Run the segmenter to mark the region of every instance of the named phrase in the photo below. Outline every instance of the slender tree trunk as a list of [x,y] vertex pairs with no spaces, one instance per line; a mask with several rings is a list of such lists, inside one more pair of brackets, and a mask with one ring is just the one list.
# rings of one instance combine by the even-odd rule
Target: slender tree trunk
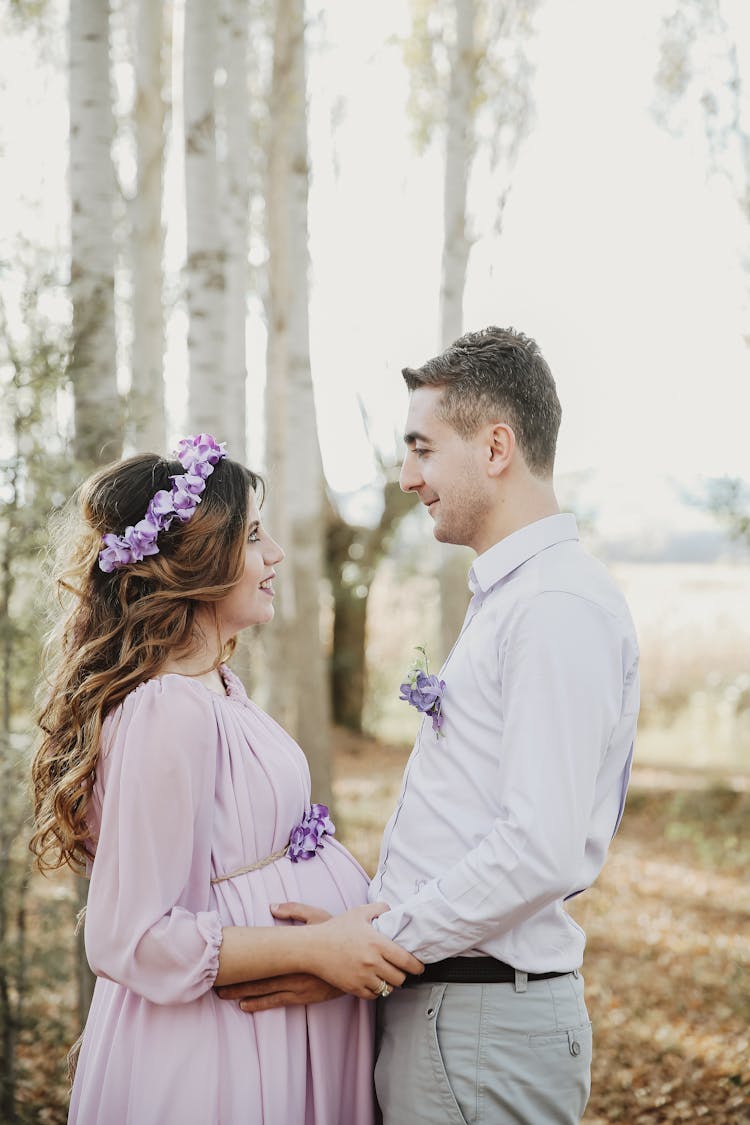
[[[474,39],[475,9],[474,0],[455,0],[456,34],[447,107],[444,194],[444,238],[440,306],[440,348],[447,348],[463,332],[463,303],[470,246],[466,225],[467,187],[474,147],[472,103],[475,97],[476,63]],[[441,660],[446,657],[462,625],[468,601],[467,579],[469,555],[464,547],[443,546],[438,574],[441,606]]]
[[389,539],[402,519],[414,506],[414,497],[401,492],[394,469],[381,465],[386,478],[383,489],[383,509],[378,524],[373,528],[358,527],[348,524],[334,512],[329,521],[327,540],[327,565],[334,597],[333,649],[331,667],[331,695],[334,722],[361,733],[363,727],[363,713],[367,687],[367,663],[366,659],[367,619],[370,590]]
[[117,391],[114,304],[114,174],[110,150],[114,133],[109,64],[109,3],[105,0],[71,0],[69,25],[71,256],[71,295],[73,310],[73,342],[70,372],[74,390],[75,428],[75,455],[86,464],[99,464],[120,455],[122,423],[120,402]]
[[224,168],[226,239],[226,286],[224,342],[224,367],[228,408],[223,431],[223,435],[233,456],[244,462],[246,458],[246,346],[250,177],[250,131],[248,74],[250,69],[249,21],[250,15],[248,0],[224,0],[222,27],[227,78],[223,93],[225,142],[226,154]]
[[[329,708],[326,661],[320,637],[320,593],[324,575],[324,482],[316,426],[309,352],[308,298],[308,171],[303,0],[276,0],[267,205],[269,275],[267,400],[268,408],[268,458],[272,489],[269,502],[275,514],[282,507],[284,514],[274,525],[285,533],[288,556],[279,613],[281,627],[275,644],[272,708],[293,717],[292,726],[309,760],[315,800],[330,801]],[[292,701],[277,692],[282,683],[294,690]]]
[[215,86],[217,33],[217,5],[209,0],[186,0],[184,34],[184,91],[186,212],[187,222],[187,301],[189,321],[188,344],[190,375],[189,398],[189,425],[193,430],[214,433],[221,441],[227,417],[223,343],[225,283],[225,262],[216,142]]
[[136,195],[132,204],[133,306],[132,382],[130,396],[130,414],[137,448],[162,453],[166,444],[163,366],[164,344],[164,321],[162,287],[163,273],[163,247],[162,204],[165,110],[163,87],[164,10],[162,0],[138,0],[135,63],[136,84],[134,117],[138,170]]

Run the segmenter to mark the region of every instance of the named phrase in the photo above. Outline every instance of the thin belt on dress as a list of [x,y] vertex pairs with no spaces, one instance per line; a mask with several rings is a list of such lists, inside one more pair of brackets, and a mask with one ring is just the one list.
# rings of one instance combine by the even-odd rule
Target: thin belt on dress
[[[417,975],[408,974],[402,987],[417,985],[423,983],[513,983],[516,978],[516,969],[506,963],[491,957],[452,957],[425,966],[424,973]],[[568,975],[564,972],[535,973],[529,972],[525,975],[529,981],[542,980]]]

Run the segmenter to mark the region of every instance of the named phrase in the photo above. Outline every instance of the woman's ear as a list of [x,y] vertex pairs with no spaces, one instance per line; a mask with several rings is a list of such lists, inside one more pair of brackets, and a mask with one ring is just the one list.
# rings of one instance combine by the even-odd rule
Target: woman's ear
[[490,434],[488,466],[488,475],[493,476],[498,476],[508,467],[512,460],[516,445],[515,433],[507,423],[496,423],[491,427]]

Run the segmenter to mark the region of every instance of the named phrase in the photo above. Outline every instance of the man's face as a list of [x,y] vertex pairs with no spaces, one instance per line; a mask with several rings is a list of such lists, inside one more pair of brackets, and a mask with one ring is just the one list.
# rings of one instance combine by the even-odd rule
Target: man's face
[[491,508],[490,482],[484,469],[488,454],[482,432],[466,440],[450,425],[437,416],[437,409],[443,394],[442,388],[420,387],[411,393],[405,431],[406,452],[400,474],[400,484],[403,491],[416,493],[434,520],[434,535],[439,541],[473,547],[483,539],[483,529]]

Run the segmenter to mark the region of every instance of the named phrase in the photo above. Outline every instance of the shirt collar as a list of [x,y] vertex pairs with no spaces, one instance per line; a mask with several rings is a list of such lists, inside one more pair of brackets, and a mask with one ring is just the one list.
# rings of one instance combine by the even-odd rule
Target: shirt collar
[[474,594],[487,592],[490,588],[518,567],[547,548],[565,541],[577,541],[579,537],[575,515],[568,513],[549,516],[522,527],[489,548],[475,559],[469,574],[469,586]]

